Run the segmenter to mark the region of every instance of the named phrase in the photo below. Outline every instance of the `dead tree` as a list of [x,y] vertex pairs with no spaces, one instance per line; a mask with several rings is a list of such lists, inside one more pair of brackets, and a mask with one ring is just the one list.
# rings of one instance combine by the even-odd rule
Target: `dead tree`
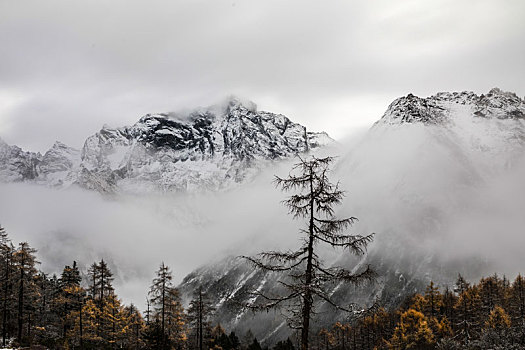
[[374,234],[366,235],[348,235],[343,232],[358,220],[354,217],[339,219],[335,217],[334,207],[342,202],[344,194],[337,184],[331,183],[328,177],[330,164],[334,161],[332,157],[320,158],[312,157],[308,159],[300,158],[300,162],[294,165],[288,178],[275,177],[275,185],[286,192],[291,191],[297,192],[283,202],[295,219],[305,219],[307,223],[301,231],[303,238],[302,244],[297,250],[284,252],[272,251],[260,253],[255,257],[245,257],[259,269],[284,273],[286,277],[279,281],[286,291],[285,295],[269,295],[259,292],[253,292],[259,301],[249,307],[263,311],[275,308],[284,308],[291,313],[290,326],[301,330],[301,350],[308,350],[310,322],[316,302],[325,302],[341,310],[351,311],[331,300],[327,287],[340,282],[347,282],[357,285],[363,282],[372,280],[376,274],[369,265],[356,273],[342,267],[325,267],[315,249],[320,244],[327,244],[332,247],[346,249],[352,254],[363,255]]

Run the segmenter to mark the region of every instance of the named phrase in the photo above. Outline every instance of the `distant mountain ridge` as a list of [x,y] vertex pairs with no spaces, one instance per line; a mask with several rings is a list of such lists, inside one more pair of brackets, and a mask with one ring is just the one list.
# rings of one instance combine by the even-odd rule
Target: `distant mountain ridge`
[[525,119],[525,102],[513,92],[505,92],[498,88],[493,88],[487,94],[483,94],[479,96],[472,92],[441,92],[427,98],[423,98],[409,94],[405,97],[398,98],[392,102],[383,116],[377,123],[380,124],[393,124],[419,122],[428,123],[439,123],[447,120],[447,109],[444,104],[449,104],[468,105],[472,110],[473,116],[478,117],[505,119]]
[[77,150],[58,142],[44,154],[25,152],[16,146],[9,146],[0,140],[0,180],[4,182],[28,182],[61,187],[75,185],[105,193],[130,192],[213,190],[227,188],[255,175],[265,162],[288,158],[332,142],[331,138],[325,133],[308,132],[305,127],[290,120],[282,114],[258,111],[255,104],[243,102],[236,98],[231,98],[224,104],[195,110],[185,115],[173,114],[148,114],[133,125],[118,128],[104,127],[85,141],[82,150]]

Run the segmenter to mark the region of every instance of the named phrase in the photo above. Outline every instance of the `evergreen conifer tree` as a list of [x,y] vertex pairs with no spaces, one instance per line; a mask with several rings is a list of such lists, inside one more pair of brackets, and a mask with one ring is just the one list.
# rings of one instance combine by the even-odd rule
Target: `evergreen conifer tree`
[[141,335],[143,331],[145,326],[144,321],[140,313],[133,303],[126,307],[125,306],[125,310],[127,318],[127,323],[126,338],[125,347],[129,349],[139,349],[143,347],[143,343]]
[[257,339],[258,338],[254,338],[252,343],[248,346],[247,350],[262,350],[262,349]]
[[442,305],[442,296],[437,286],[431,280],[425,291],[424,299],[424,313],[429,319],[433,318],[437,318],[439,315],[439,311]]
[[[85,307],[86,301],[86,292],[84,288],[77,284],[73,283],[63,287],[62,293],[66,296],[67,303],[69,304],[69,310],[62,323],[69,325],[66,327],[67,331],[67,342],[71,343],[71,345],[83,348],[84,342],[87,315]],[[92,300],[90,300],[93,309],[87,308],[95,313],[95,317],[98,317],[98,309]]]
[[190,327],[193,338],[193,343],[195,343],[195,348],[201,350],[205,349],[206,338],[210,333],[211,330],[209,320],[214,310],[212,303],[208,299],[206,295],[202,290],[202,287],[199,287],[189,305],[187,312],[188,323]]
[[101,318],[103,315],[104,309],[107,305],[108,300],[107,299],[112,297],[114,290],[112,283],[114,278],[112,273],[107,263],[103,259],[98,263],[93,263],[89,268],[88,272],[90,279],[89,294],[94,303],[94,305],[97,309],[95,313],[97,317],[96,322],[96,335],[104,341],[108,341],[107,326],[105,323],[108,318]]
[[[290,338],[289,339],[288,337],[286,341],[281,341],[277,342],[275,346],[271,349],[274,350],[295,350],[295,348]],[[342,349],[345,349],[343,346]]]
[[1,264],[0,269],[1,287],[2,303],[1,307],[2,313],[2,345],[5,346],[11,330],[12,312],[11,312],[13,303],[14,305],[13,294],[13,259],[14,247],[5,229],[0,224],[0,252]]
[[504,303],[504,299],[503,282],[497,275],[493,275],[493,276],[482,278],[479,283],[479,288],[482,305],[483,317],[489,317],[489,315],[496,306],[502,306]]
[[338,184],[331,183],[329,179],[329,166],[334,161],[332,157],[320,158],[312,157],[308,160],[301,159],[292,169],[294,173],[285,178],[276,177],[275,184],[284,191],[299,191],[284,201],[293,217],[306,219],[306,227],[301,231],[305,236],[302,245],[296,251],[280,252],[273,251],[260,253],[258,257],[245,257],[258,268],[268,271],[286,272],[290,282],[281,279],[281,283],[289,292],[285,295],[266,295],[259,292],[253,292],[259,301],[250,307],[261,310],[285,306],[293,316],[297,315],[299,319],[291,318],[291,327],[301,329],[301,350],[307,350],[309,346],[309,334],[311,318],[316,302],[323,301],[339,309],[346,309],[333,301],[326,290],[327,285],[343,282],[359,284],[376,276],[370,266],[356,273],[344,268],[324,266],[316,251],[319,244],[326,244],[331,247],[345,249],[354,254],[363,255],[367,246],[372,240],[373,235],[347,235],[342,233],[358,219],[354,217],[339,219],[335,217],[335,206],[341,203],[345,193],[339,189]]
[[[17,340],[23,344],[29,344],[31,336],[32,322],[32,317],[34,314],[34,303],[37,297],[37,287],[35,280],[37,272],[36,265],[38,263],[35,256],[36,249],[31,248],[27,242],[22,242],[14,253],[13,257],[14,265],[14,274],[17,297]],[[24,337],[24,329],[26,330]]]
[[168,349],[170,344],[182,344],[186,339],[186,335],[184,317],[184,311],[180,299],[178,290],[173,286],[172,279],[172,274],[168,266],[162,263],[157,272],[149,291],[150,302],[153,308],[153,318],[159,322],[155,324],[155,327],[160,326],[160,334],[164,339],[160,339],[161,349]]
[[468,345],[473,338],[478,335],[478,331],[481,327],[480,321],[481,319],[481,299],[479,295],[478,287],[474,286],[472,287],[468,287],[459,297],[456,303],[455,308],[457,319],[456,329],[457,329],[456,335],[460,341],[461,340],[464,345]]
[[493,310],[490,313],[485,325],[486,328],[495,330],[499,331],[510,328],[511,324],[510,318],[503,308],[499,306],[495,306]]
[[80,293],[79,289],[81,280],[80,272],[75,261],[74,261],[72,266],[66,265],[63,270],[59,282],[59,292],[56,301],[59,313],[64,322],[63,323],[63,335],[65,336],[72,325],[70,324],[71,318],[67,316],[73,311],[78,312],[80,306],[78,305],[79,299],[78,293]]
[[519,273],[512,285],[510,292],[510,307],[512,320],[515,325],[525,326],[525,279]]
[[454,306],[456,303],[456,296],[447,286],[443,294],[441,312],[441,314],[445,316],[451,324],[455,324],[455,319]]
[[432,349],[435,343],[435,338],[432,331],[428,325],[426,317],[422,313],[412,309],[409,309],[402,314],[399,323],[396,327],[389,347],[392,349]]

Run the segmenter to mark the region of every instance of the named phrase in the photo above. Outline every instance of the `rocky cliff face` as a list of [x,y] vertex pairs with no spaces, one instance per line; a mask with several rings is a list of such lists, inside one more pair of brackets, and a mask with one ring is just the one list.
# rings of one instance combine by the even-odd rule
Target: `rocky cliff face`
[[10,146],[0,139],[0,178],[6,182],[12,182],[37,179],[38,175],[37,167],[41,159],[41,155],[38,153],[26,152],[16,146]]
[[148,114],[132,126],[117,128],[104,127],[86,140],[80,152],[58,142],[43,156],[22,150],[15,146],[0,145],[1,177],[3,181],[25,181],[57,186],[68,186],[73,184],[106,193],[131,192],[217,190],[234,186],[257,173],[266,163],[294,156],[331,142],[327,134],[308,132],[304,126],[294,123],[283,115],[257,110],[255,105],[232,98],[224,105],[200,109],[184,115],[176,114]]

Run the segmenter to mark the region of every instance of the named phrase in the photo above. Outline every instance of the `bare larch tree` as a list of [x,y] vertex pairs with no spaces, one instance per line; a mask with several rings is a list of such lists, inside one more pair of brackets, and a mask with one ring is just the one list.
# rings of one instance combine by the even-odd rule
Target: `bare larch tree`
[[374,234],[364,235],[348,235],[343,232],[358,220],[354,217],[339,219],[335,217],[334,207],[342,202],[344,195],[338,184],[331,183],[328,176],[333,157],[319,158],[313,157],[306,159],[300,158],[300,162],[294,165],[291,172],[287,178],[275,177],[275,185],[285,191],[296,192],[283,202],[295,219],[306,219],[308,225],[300,231],[303,236],[302,245],[296,250],[283,252],[275,251],[263,252],[254,257],[245,257],[258,268],[268,271],[282,272],[287,276],[279,281],[285,291],[284,295],[268,295],[261,292],[254,292],[258,300],[251,308],[261,310],[268,310],[274,308],[284,308],[291,313],[290,326],[301,330],[301,350],[308,350],[310,322],[316,302],[325,302],[341,310],[352,311],[332,300],[328,292],[330,285],[341,282],[347,282],[357,285],[363,282],[372,280],[376,274],[370,266],[364,267],[361,271],[353,272],[342,267],[326,267],[316,252],[319,244],[326,244],[332,247],[346,249],[354,255],[363,255]]

